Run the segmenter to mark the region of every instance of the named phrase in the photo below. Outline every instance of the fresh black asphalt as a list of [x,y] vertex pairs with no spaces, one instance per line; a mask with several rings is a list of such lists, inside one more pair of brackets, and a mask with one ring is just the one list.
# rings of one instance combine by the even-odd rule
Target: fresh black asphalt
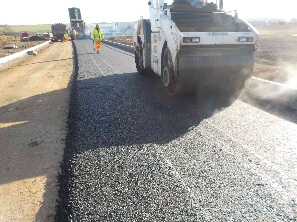
[[217,102],[220,98],[211,97],[203,100],[194,96],[172,97],[166,95],[159,78],[153,75],[141,75],[136,72],[133,54],[103,44],[100,54],[95,53],[91,40],[76,40],[74,44],[76,59],[76,74],[72,89],[68,125],[68,133],[60,181],[59,199],[57,210],[56,221],[211,221],[297,221],[296,209],[297,197],[296,187],[297,127],[296,123],[266,112],[250,104],[238,101],[224,108]]

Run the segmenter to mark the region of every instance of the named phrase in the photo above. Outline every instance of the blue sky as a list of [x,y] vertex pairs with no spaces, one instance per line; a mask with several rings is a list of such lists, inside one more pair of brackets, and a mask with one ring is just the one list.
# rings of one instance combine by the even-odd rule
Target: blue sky
[[[49,24],[58,22],[67,23],[69,22],[68,13],[68,8],[73,6],[81,8],[83,18],[87,23],[94,22],[136,21],[143,15],[145,19],[149,17],[148,0],[105,0],[107,1],[100,0],[96,1],[90,0],[53,0],[47,1],[25,0],[16,0],[14,1],[5,1],[1,3],[0,14],[0,24]],[[280,18],[289,19],[297,16],[296,10],[297,4],[297,0],[284,0],[280,1],[270,0],[224,0],[225,10],[230,10],[237,9],[241,18]],[[172,0],[166,1],[170,4]]]

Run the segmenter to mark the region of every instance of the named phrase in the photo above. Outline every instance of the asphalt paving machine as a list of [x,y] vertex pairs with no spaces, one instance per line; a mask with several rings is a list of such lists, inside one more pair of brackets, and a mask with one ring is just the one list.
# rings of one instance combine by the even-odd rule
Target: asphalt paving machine
[[151,70],[160,76],[168,94],[173,95],[182,94],[186,92],[199,91],[206,87],[217,87],[224,85],[230,88],[235,87],[241,89],[248,78],[252,75],[254,64],[254,54],[257,48],[259,33],[253,26],[246,21],[239,18],[237,11],[227,12],[223,10],[223,0],[208,1],[206,0],[176,0],[170,5],[166,4],[163,0],[149,0],[150,19],[140,19],[135,27],[133,37],[136,67],[139,73],[143,73]]
[[73,39],[73,30],[75,30],[76,34],[76,39],[85,39],[90,37],[90,34],[86,29],[85,23],[83,19],[82,18],[80,9],[78,8],[72,7],[74,8],[68,8],[70,21],[70,30],[69,30],[71,38]]

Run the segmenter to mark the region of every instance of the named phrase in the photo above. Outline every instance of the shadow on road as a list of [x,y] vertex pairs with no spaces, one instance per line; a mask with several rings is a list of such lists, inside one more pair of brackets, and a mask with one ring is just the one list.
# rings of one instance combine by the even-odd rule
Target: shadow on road
[[[12,182],[41,175],[46,175],[45,168],[43,167],[45,163],[41,161],[31,161],[32,156],[36,155],[37,159],[40,160],[47,157],[43,154],[47,155],[56,151],[54,150],[50,150],[48,145],[42,145],[50,141],[45,141],[45,138],[50,139],[48,135],[56,134],[57,132],[53,130],[60,127],[55,120],[55,115],[44,117],[44,112],[51,112],[55,113],[60,112],[61,107],[52,107],[49,101],[54,101],[67,95],[67,90],[63,89],[35,96],[10,104],[6,106],[0,107],[0,123],[4,125],[0,130],[0,140],[1,147],[0,151],[1,161],[1,171],[0,184],[3,184]],[[24,144],[24,138],[26,138],[26,142]]]
[[80,146],[87,146],[91,149],[97,149],[101,147],[105,147],[125,145],[154,143],[159,144],[167,143],[186,133],[190,128],[199,124],[202,120],[211,116],[226,105],[221,103],[222,99],[222,95],[210,96],[202,101],[192,95],[177,97],[168,96],[164,91],[163,87],[158,78],[151,76],[145,76],[134,73],[127,73],[80,80],[78,80],[75,95],[73,109],[72,120],[75,124],[69,140],[73,141],[76,151],[80,150]]
[[[185,218],[192,217],[191,211],[192,205],[179,182],[174,181],[172,174],[166,173],[171,170],[164,170],[164,158],[159,158],[155,147],[161,150],[171,146],[170,142],[180,139],[194,127],[232,103],[226,99],[224,93],[210,94],[199,97],[193,96],[171,97],[164,92],[164,88],[158,77],[149,75],[140,75],[136,73],[110,73],[118,71],[110,68],[108,72],[102,72],[85,69],[88,59],[82,59],[77,67],[78,79],[74,82],[70,104],[70,111],[68,121],[68,134],[60,179],[59,204],[57,208],[56,221],[66,221],[71,219],[82,220],[87,219],[97,221],[126,221],[122,218],[127,216],[126,220],[143,217],[139,221],[148,220],[144,216],[151,215],[156,216],[151,220],[164,221],[168,218],[177,218],[185,213]],[[120,57],[118,53],[113,55],[110,49],[105,55],[106,60]],[[80,41],[79,51],[85,52],[87,46]],[[194,134],[192,140],[199,140],[199,135]],[[218,162],[224,166],[229,164],[219,160]],[[197,146],[198,152],[206,152],[204,150]],[[131,70],[128,66],[120,70]],[[203,221],[196,218],[192,221]],[[191,221],[181,219],[176,221]],[[178,149],[182,142],[175,147]],[[99,56],[95,61],[100,61]],[[212,148],[206,145],[206,149]],[[211,185],[217,185],[214,181]],[[129,218],[129,214],[134,216]]]
[[[203,102],[195,96],[170,97],[166,94],[158,77],[150,75],[146,76],[135,73],[125,73],[116,75],[105,76],[89,79],[77,80],[72,97],[69,120],[69,131],[66,152],[67,157],[85,151],[125,145],[141,144],[165,144],[185,134],[191,127],[196,126],[202,121],[223,109],[227,105],[220,102],[224,99],[222,95],[209,95]],[[0,185],[40,176],[50,176],[52,169],[44,165],[53,157],[56,150],[43,145],[49,141],[44,141],[45,136],[56,132],[47,131],[43,128],[35,128],[42,123],[50,128],[54,121],[49,117],[44,119],[42,113],[49,109],[53,112],[58,112],[60,107],[43,106],[48,101],[53,101],[66,95],[65,89],[47,93],[28,98],[0,108],[0,124],[10,124],[6,127],[0,128],[0,144],[1,168]],[[272,108],[266,104],[255,101],[255,106],[263,109],[272,113]],[[43,200],[52,199],[52,193],[46,184]],[[18,136],[27,136],[26,144],[18,143]],[[277,116],[289,110],[278,109]],[[45,205],[40,210],[40,214],[50,206]],[[297,123],[296,118],[291,117],[290,121]],[[32,161],[32,156],[36,156],[36,161]],[[43,107],[40,109],[32,109],[32,107]]]
[[[116,180],[108,175],[103,175],[105,172],[104,167],[111,167],[115,176],[117,171],[124,172],[123,168],[117,169],[119,161],[125,166],[129,162],[121,152],[132,153],[137,149],[141,149],[152,144],[163,145],[182,137],[193,127],[197,126],[204,120],[219,112],[232,103],[222,94],[218,93],[214,94],[210,93],[202,99],[192,95],[177,97],[172,97],[167,95],[159,78],[153,75],[142,75],[135,73],[124,73],[77,80],[74,85],[70,107],[69,128],[64,159],[62,166],[62,174],[60,178],[60,200],[55,221],[59,221],[72,214],[73,204],[68,202],[72,198],[78,198],[77,191],[83,187],[89,191],[84,193],[92,196],[87,200],[83,200],[84,204],[95,204],[91,201],[96,200],[98,192],[90,192],[95,184],[99,186],[101,180],[108,179],[107,187],[114,183],[118,185],[125,181],[131,186],[128,190],[134,194],[140,194],[139,198],[133,200],[135,210],[143,210],[137,208],[142,202],[141,195],[145,195],[145,191],[141,191],[141,187],[133,186],[132,179],[122,174]],[[152,175],[149,167],[159,167],[163,163],[149,163],[150,157],[142,156],[140,160],[133,162],[134,167],[142,172],[136,172],[130,177],[137,178],[143,173],[155,177],[153,181],[158,181],[162,176],[158,174]],[[75,178],[79,178],[84,176],[92,178],[90,184],[74,182]],[[180,192],[172,185],[164,194],[168,195],[167,200],[173,198],[169,193]],[[110,203],[108,200],[99,202],[107,204],[110,209],[115,205],[110,198]],[[78,157],[80,157],[79,162],[74,164]],[[126,194],[120,192],[124,199]],[[156,155],[152,151],[149,155]],[[91,160],[87,158],[95,158]]]
[[[77,191],[68,188],[76,185],[71,181],[73,175],[72,162],[78,155],[95,151],[111,151],[120,147],[143,147],[149,144],[166,144],[182,136],[189,131],[191,127],[196,126],[202,121],[223,109],[226,104],[222,104],[222,95],[210,96],[205,100],[201,101],[195,96],[190,96],[172,97],[167,95],[161,82],[158,77],[150,75],[142,75],[135,73],[124,73],[85,79],[79,79],[74,82],[70,106],[70,110],[68,122],[68,134],[66,144],[66,148],[62,165],[62,173],[60,177],[60,189],[59,193],[60,199],[59,205],[57,211],[56,221],[66,220],[65,218],[71,211],[69,201],[73,192]],[[119,153],[113,152],[113,160],[126,161]],[[149,168],[141,167],[144,171],[148,170],[149,175]],[[99,166],[100,158],[96,160]],[[120,181],[125,179],[124,174]],[[135,166],[141,162],[135,162]],[[128,148],[126,152],[132,151]],[[143,156],[144,160],[148,157]]]

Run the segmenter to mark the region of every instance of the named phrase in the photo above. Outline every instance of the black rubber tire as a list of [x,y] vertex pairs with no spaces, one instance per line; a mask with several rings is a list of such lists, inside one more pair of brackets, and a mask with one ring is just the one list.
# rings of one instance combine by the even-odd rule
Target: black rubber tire
[[176,73],[175,72],[172,59],[171,53],[169,48],[166,48],[163,54],[163,59],[162,57],[163,63],[162,61],[163,66],[162,71],[162,81],[165,87],[166,91],[169,95],[179,95],[180,93],[178,89],[178,78]]
[[145,74],[147,73],[147,69],[145,67],[144,69],[143,60],[143,50],[140,46],[137,51],[136,49],[134,52],[135,56],[135,61],[137,72],[140,74]]
[[140,60],[140,59],[138,54],[136,50],[135,53],[135,60],[136,68],[138,72],[138,73],[143,74],[144,73],[143,62],[141,65]]

